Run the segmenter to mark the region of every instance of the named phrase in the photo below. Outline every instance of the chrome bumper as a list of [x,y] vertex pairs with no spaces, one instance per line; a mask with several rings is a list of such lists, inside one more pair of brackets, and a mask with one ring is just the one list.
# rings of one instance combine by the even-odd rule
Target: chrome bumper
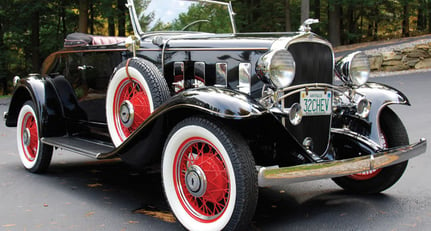
[[277,167],[262,167],[258,168],[258,185],[261,187],[266,187],[270,186],[315,180],[329,178],[344,176],[359,173],[365,171],[381,168],[400,163],[419,155],[426,151],[427,144],[426,139],[422,138],[419,142],[410,145],[388,150],[370,155],[347,159],[331,161],[319,163],[307,164],[281,168]]

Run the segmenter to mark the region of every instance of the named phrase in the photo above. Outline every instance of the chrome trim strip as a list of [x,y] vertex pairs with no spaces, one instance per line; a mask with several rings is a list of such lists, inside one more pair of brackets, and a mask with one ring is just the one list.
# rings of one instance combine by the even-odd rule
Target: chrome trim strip
[[206,66],[205,62],[195,62],[194,65],[194,79],[195,77],[194,83],[194,87],[196,87],[200,86],[199,83],[200,81],[204,86],[206,82],[206,75],[205,70],[206,72]]
[[[351,100],[352,97],[350,95],[349,96],[346,88],[342,86],[338,86],[330,84],[322,83],[310,83],[308,84],[304,84],[296,85],[282,89],[278,90],[275,94],[276,98],[275,99],[276,102],[283,102],[284,99],[290,96],[305,90],[329,90],[337,92]],[[265,100],[270,97],[274,97],[272,95],[268,95],[268,96],[263,97],[259,100],[261,101]],[[356,91],[355,94],[359,95],[360,96],[364,96]],[[284,92],[289,92],[285,95]]]
[[228,66],[227,63],[216,63],[216,81],[215,86],[222,87],[226,87],[227,85],[227,71]]
[[184,62],[174,62],[174,66],[173,71],[174,80],[172,84],[174,87],[175,92],[178,92],[184,90],[185,86],[185,75],[184,66]]
[[249,63],[240,63],[239,66],[239,83],[238,87],[239,91],[240,91],[246,94],[250,94],[251,90],[251,64]]
[[426,152],[427,144],[426,139],[422,138],[419,142],[406,146],[386,150],[370,155],[347,159],[324,162],[287,167],[280,168],[276,166],[270,167],[258,167],[258,185],[261,187],[266,187],[276,185],[285,184],[330,178],[350,175],[366,171],[385,167],[400,163]]

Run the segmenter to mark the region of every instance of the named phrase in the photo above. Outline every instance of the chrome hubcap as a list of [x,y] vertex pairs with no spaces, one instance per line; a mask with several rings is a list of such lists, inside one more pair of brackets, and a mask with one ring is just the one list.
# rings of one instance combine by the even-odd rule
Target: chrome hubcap
[[31,135],[30,130],[27,128],[26,128],[23,133],[23,137],[22,138],[23,142],[26,147],[30,145]]
[[134,109],[133,105],[130,101],[126,100],[121,104],[120,109],[120,119],[122,123],[125,127],[129,128],[133,125],[134,117]]
[[200,197],[204,195],[207,187],[207,182],[206,177],[203,171],[199,166],[193,165],[187,169],[187,171],[185,175],[186,186],[189,192],[195,197]]

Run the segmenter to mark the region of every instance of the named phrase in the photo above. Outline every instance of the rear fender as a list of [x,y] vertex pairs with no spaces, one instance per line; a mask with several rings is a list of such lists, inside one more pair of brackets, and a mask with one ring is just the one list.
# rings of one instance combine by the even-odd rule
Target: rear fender
[[41,136],[56,136],[65,134],[65,126],[64,121],[62,118],[62,114],[61,105],[53,88],[45,79],[36,78],[31,76],[20,81],[13,94],[8,111],[6,121],[6,126],[11,127],[16,127],[19,113],[24,103],[29,100],[33,101],[36,107],[37,116],[39,120]]
[[371,103],[371,107],[369,115],[366,120],[368,121],[371,126],[371,130],[369,138],[376,143],[382,145],[379,137],[380,131],[380,127],[379,120],[380,114],[383,108],[389,105],[394,104],[406,105],[410,106],[410,103],[406,96],[403,93],[396,89],[386,85],[378,83],[367,83],[367,84],[355,90],[357,92],[364,95]]

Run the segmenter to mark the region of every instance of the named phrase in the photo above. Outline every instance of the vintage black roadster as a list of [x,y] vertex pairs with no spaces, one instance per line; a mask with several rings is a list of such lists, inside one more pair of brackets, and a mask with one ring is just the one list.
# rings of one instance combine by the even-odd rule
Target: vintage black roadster
[[18,154],[24,167],[31,172],[42,172],[48,168],[54,148],[64,149],[98,159],[119,158],[133,166],[141,168],[159,163],[165,195],[173,213],[181,224],[188,230],[246,230],[254,214],[260,187],[326,178],[330,178],[345,190],[357,193],[378,193],[392,186],[402,175],[409,159],[426,151],[426,139],[410,144],[406,130],[399,118],[388,106],[392,104],[410,105],[404,93],[385,85],[368,82],[370,71],[368,58],[363,52],[355,52],[335,61],[333,48],[328,41],[311,32],[311,26],[318,20],[307,19],[297,32],[275,33],[240,33],[236,30],[231,3],[206,0],[186,1],[161,1],[127,0],[134,33],[129,38],[96,36],[77,33],[67,36],[63,49],[50,55],[44,62],[41,73],[15,79],[16,86],[8,111],[4,116],[7,126],[17,127]]

